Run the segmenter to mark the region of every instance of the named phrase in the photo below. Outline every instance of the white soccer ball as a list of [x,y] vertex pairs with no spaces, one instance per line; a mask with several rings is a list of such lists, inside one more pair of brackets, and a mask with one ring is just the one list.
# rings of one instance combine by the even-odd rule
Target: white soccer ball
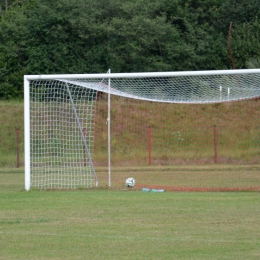
[[127,187],[134,187],[135,185],[135,179],[131,177],[127,178],[125,182]]

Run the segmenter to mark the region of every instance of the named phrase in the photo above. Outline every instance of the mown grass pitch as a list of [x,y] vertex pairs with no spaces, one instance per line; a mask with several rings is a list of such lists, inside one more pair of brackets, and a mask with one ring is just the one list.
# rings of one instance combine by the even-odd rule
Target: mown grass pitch
[[0,171],[0,259],[147,259],[260,259],[260,192],[181,192],[147,193],[136,190],[125,191],[120,189],[113,190],[107,189],[102,189],[67,191],[35,191],[25,192],[23,183],[24,177],[23,172],[9,171]]

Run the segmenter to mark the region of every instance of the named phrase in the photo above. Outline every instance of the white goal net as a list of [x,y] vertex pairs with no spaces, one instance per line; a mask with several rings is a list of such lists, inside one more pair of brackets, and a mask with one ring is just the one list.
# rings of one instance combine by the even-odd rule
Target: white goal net
[[[233,70],[229,71],[168,72],[154,73],[92,74],[68,75],[30,75],[24,77],[25,127],[25,187],[27,191],[32,187],[43,189],[64,189],[89,188],[101,185],[111,186],[111,147],[122,147],[116,142],[126,142],[125,148],[113,150],[127,160],[131,158],[131,138],[137,140],[136,147],[142,143],[142,137],[139,141],[124,130],[125,123],[118,124],[117,128],[111,132],[111,125],[116,118],[116,113],[120,114],[126,105],[130,110],[125,111],[124,118],[138,116],[130,112],[135,110],[133,103],[140,102],[138,115],[146,113],[148,104],[202,104],[228,102],[256,98],[260,97],[260,70]],[[145,125],[147,130],[157,120],[151,120],[151,116],[160,117],[159,113],[164,113],[164,108],[156,108],[143,118],[150,118],[149,124],[143,119],[138,119],[138,125]],[[99,175],[96,170],[96,166],[102,165],[102,160],[108,164],[107,176],[107,183],[100,181]],[[124,139],[116,138],[116,134],[124,132]],[[97,161],[93,160],[93,151],[98,154]],[[97,145],[93,145],[97,137],[98,135]],[[137,156],[141,160],[142,152]],[[163,143],[165,147],[165,141],[156,140]],[[98,105],[103,101],[103,105]],[[112,141],[111,136],[115,137]]]

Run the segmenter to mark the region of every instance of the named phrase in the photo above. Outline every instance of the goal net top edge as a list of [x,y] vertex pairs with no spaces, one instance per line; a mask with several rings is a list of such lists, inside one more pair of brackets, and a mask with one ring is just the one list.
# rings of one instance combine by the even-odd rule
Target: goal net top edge
[[25,80],[42,80],[63,79],[76,79],[93,78],[91,79],[100,78],[134,78],[157,77],[169,77],[192,76],[196,76],[217,75],[250,74],[260,74],[260,69],[238,69],[234,70],[216,70],[194,71],[190,71],[168,72],[149,72],[127,73],[121,73],[89,74],[56,74],[34,75],[24,75]]
[[236,95],[232,97],[228,96],[224,96],[220,98],[219,96],[211,96],[192,98],[188,98],[183,95],[179,96],[174,96],[162,97],[159,95],[149,95],[149,98],[147,95],[143,95],[143,93],[133,92],[129,92],[127,89],[123,90],[118,89],[116,85],[109,86],[102,82],[88,82],[69,80],[61,79],[56,81],[59,81],[71,85],[80,86],[86,89],[91,89],[97,91],[101,91],[101,92],[127,98],[148,101],[165,103],[184,104],[202,104],[217,103],[230,102],[234,101],[251,99],[260,97],[260,92],[256,93],[255,92],[240,96]]

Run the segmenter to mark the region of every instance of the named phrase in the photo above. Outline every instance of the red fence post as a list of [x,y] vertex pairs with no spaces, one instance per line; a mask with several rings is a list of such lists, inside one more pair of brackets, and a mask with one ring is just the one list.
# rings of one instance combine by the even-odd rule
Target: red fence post
[[[86,158],[86,148],[83,142],[83,151],[84,165],[85,167],[87,165]],[[83,132],[84,140],[86,140],[86,128],[83,128]]]
[[217,154],[217,134],[216,125],[214,125],[214,163],[217,163],[218,159]]
[[149,125],[148,130],[148,164],[151,165],[151,160],[152,162],[151,155],[152,146],[152,142],[151,138],[152,140],[151,133],[151,128]]
[[14,130],[16,131],[17,141],[17,146],[16,144],[17,148],[17,168],[21,167],[20,166],[20,130],[18,129]]

